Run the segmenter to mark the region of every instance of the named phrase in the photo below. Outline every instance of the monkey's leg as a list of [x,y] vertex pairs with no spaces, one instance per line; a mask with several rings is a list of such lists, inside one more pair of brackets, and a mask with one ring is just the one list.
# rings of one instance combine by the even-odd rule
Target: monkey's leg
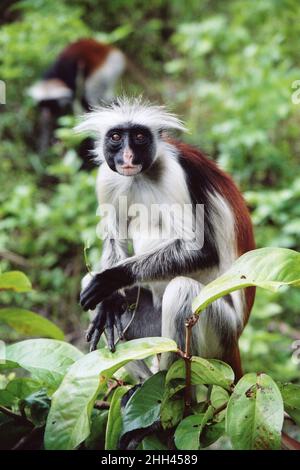
[[[198,321],[192,329],[191,344],[191,354],[207,358],[216,358],[221,359],[230,364],[234,371],[236,380],[238,380],[242,374],[240,358],[238,346],[238,337],[241,329],[241,325],[239,317],[235,310],[231,295],[214,301],[206,310],[201,313]],[[184,350],[185,346],[185,321],[191,314],[191,308],[193,299],[199,294],[203,285],[195,280],[185,277],[175,277],[168,285],[163,296],[162,307],[162,336],[170,337],[176,341],[180,349]],[[160,365],[161,369],[167,369],[176,358],[175,354],[165,353],[162,357]]]

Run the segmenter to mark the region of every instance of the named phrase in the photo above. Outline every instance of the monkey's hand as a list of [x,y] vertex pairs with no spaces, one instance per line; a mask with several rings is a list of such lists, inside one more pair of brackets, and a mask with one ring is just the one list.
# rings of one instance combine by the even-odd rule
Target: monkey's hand
[[116,291],[121,288],[132,284],[133,280],[131,278],[127,269],[121,266],[107,269],[95,275],[85,289],[81,293],[80,297],[80,301],[81,305],[85,311],[95,309],[98,304],[111,295]]
[[86,336],[87,341],[90,342],[90,352],[96,349],[101,336],[105,330],[109,348],[111,352],[115,352],[114,327],[116,327],[120,339],[123,339],[123,330],[120,316],[127,310],[127,304],[125,296],[124,296],[118,292],[116,292],[107,298],[98,305],[96,309],[96,314],[89,326]]

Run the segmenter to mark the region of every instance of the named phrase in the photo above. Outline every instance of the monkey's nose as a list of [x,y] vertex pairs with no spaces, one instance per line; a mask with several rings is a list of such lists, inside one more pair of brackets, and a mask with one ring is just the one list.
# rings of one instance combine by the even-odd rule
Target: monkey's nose
[[131,149],[130,148],[126,148],[123,154],[123,163],[126,165],[132,165],[132,163],[134,155]]

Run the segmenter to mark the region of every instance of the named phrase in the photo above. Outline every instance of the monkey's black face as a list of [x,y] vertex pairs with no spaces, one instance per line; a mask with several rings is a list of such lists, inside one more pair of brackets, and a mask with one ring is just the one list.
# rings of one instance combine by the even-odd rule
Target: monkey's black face
[[135,125],[127,125],[113,128],[108,131],[105,137],[104,144],[104,156],[110,168],[122,175],[127,176],[133,176],[148,169],[152,164],[155,158],[156,150],[155,140],[153,134],[147,127]]

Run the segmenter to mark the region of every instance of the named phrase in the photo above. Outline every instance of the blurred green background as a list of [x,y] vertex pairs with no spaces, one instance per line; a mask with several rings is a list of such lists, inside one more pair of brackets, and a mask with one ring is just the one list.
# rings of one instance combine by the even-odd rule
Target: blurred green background
[[[24,271],[32,281],[36,291],[26,296],[1,295],[1,304],[11,302],[49,317],[62,327],[71,341],[78,342],[82,337],[88,321],[78,305],[80,280],[85,271],[84,246],[87,241],[91,244],[87,255],[92,264],[100,257],[101,243],[96,237],[96,201],[94,191],[96,169],[91,172],[78,171],[80,163],[75,150],[76,143],[71,130],[75,117],[61,119],[55,145],[42,157],[36,153],[37,109],[25,92],[69,41],[89,36],[115,44],[135,63],[147,84],[146,92],[132,74],[123,76],[118,86],[119,93],[142,93],[165,104],[184,119],[190,131],[185,140],[199,146],[234,176],[244,193],[252,214],[258,246],[278,246],[300,250],[300,180],[299,163],[300,141],[300,106],[292,102],[292,83],[300,77],[300,4],[298,0],[219,0],[154,0],[150,2],[135,0],[28,0],[18,1],[2,0],[0,6],[0,79],[6,82],[6,105],[0,105],[0,240],[1,270],[18,269]],[[281,380],[299,380],[299,366],[292,359],[294,341],[300,338],[300,291],[291,289],[278,295],[259,291],[251,320],[240,340],[245,371],[264,371]],[[0,326],[0,335],[6,339],[15,339],[16,335]]]

